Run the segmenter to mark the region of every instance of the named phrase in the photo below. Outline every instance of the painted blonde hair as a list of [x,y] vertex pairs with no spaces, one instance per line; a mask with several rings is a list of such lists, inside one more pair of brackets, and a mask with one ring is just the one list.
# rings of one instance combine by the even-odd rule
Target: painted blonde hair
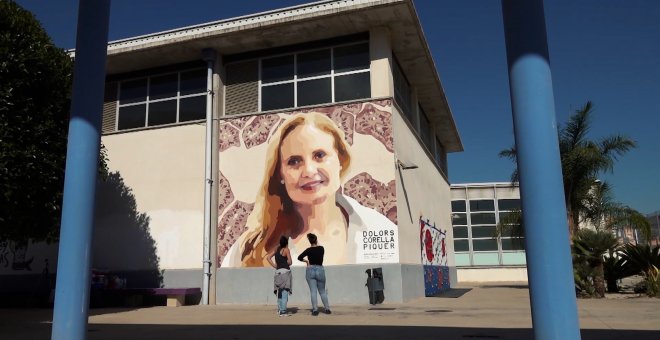
[[315,112],[297,114],[291,117],[280,126],[273,136],[266,153],[266,164],[264,178],[256,198],[254,213],[256,218],[245,233],[240,242],[240,252],[242,267],[257,267],[264,266],[267,262],[266,258],[267,254],[278,246],[279,238],[283,235],[289,237],[291,229],[301,225],[301,218],[294,207],[293,203],[281,181],[280,169],[281,165],[281,156],[280,149],[283,141],[297,126],[311,125],[333,136],[335,149],[341,166],[340,177],[342,181],[351,164],[351,157],[348,145],[345,140],[343,131],[329,118],[323,114]]

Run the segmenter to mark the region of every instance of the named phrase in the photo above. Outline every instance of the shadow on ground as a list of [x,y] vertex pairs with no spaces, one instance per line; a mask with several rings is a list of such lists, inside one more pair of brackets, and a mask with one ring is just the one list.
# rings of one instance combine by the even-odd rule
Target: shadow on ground
[[[196,325],[90,324],[86,335],[88,340],[119,339],[125,340],[134,339],[228,339],[233,340],[276,339],[289,340],[314,338],[319,339],[379,339],[383,340],[400,339],[533,339],[533,329],[505,328],[420,327],[416,326],[353,326],[341,325],[335,326],[301,325]],[[658,331],[595,329],[581,331],[582,340],[609,340],[619,339],[654,340],[658,338]],[[29,329],[16,329],[2,330],[8,339],[50,339],[51,325],[46,323],[23,325]],[[7,326],[0,323],[0,327]]]
[[496,288],[504,288],[523,289],[527,290],[529,289],[529,285],[525,284],[510,284],[512,285],[503,284],[499,285],[495,284],[493,285],[480,285],[479,288],[489,289]]
[[458,298],[462,296],[472,290],[472,288],[452,288],[450,289],[435,295],[430,296],[428,297],[441,298]]

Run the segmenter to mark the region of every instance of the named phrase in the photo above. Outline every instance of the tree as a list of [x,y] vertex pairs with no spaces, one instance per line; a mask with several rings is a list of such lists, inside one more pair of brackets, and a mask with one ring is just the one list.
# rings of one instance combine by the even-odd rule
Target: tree
[[583,200],[581,210],[579,223],[590,223],[597,230],[604,230],[612,232],[623,227],[629,227],[640,231],[646,240],[650,240],[651,234],[651,227],[649,222],[644,215],[632,208],[615,201],[611,192],[611,188],[607,182],[596,181]]
[[[578,109],[570,118],[566,126],[559,128],[559,145],[568,225],[571,236],[575,235],[580,223],[580,218],[584,217],[590,207],[589,195],[598,179],[599,174],[613,171],[614,165],[618,158],[636,146],[633,140],[621,135],[615,135],[595,141],[586,138],[591,126],[591,120],[593,112],[593,106],[591,102],[587,102],[584,106]],[[500,152],[499,156],[516,161],[517,157],[516,149],[513,147]],[[513,172],[511,181],[518,182],[518,169]]]
[[[0,239],[23,243],[28,240],[52,242],[57,240],[59,232],[67,137],[73,65],[71,58],[61,49],[54,46],[46,33],[34,16],[11,0],[0,0],[0,96],[0,188],[2,192],[0,199]],[[101,173],[106,173],[105,155],[102,151],[100,166]]]
[[660,296],[660,245],[652,248],[648,245],[639,245],[627,244],[623,246],[621,253],[621,257],[624,262],[623,264],[624,268],[627,268],[627,271],[633,274],[640,274],[644,277],[644,281],[646,286],[646,293],[650,296]]
[[605,231],[595,231],[588,229],[582,229],[577,232],[573,240],[573,250],[575,262],[583,261],[591,268],[592,278],[591,278],[596,296],[601,298],[605,296],[605,274],[604,270],[605,254],[612,253],[618,246],[618,242],[616,238],[611,232]]

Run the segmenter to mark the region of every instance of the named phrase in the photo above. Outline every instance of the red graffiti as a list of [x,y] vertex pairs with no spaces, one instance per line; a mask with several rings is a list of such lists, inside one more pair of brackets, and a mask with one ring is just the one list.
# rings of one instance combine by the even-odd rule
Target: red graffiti
[[441,256],[444,258],[446,255],[446,249],[445,238],[442,238],[441,241]]
[[428,229],[425,231],[424,244],[425,248],[426,256],[429,262],[432,262],[434,257],[433,246],[433,240],[430,232]]

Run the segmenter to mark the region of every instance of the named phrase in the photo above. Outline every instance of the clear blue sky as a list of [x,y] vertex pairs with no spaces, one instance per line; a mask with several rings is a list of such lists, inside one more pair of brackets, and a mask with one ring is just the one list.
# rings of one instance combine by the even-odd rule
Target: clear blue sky
[[[638,148],[625,155],[615,167],[614,173],[602,176],[614,187],[615,199],[644,213],[660,210],[660,135],[660,110],[657,102],[660,98],[660,0],[552,0],[545,4],[557,119],[563,125],[569,114],[589,100],[595,104],[596,112],[590,137],[597,138],[617,133],[625,135],[638,142]],[[498,152],[513,145],[513,133],[500,2],[484,0],[416,0],[416,6],[465,148],[464,152],[449,155],[449,176],[452,183],[495,181],[507,182],[513,167],[512,163],[497,156]],[[109,39],[114,40],[309,2],[298,0],[259,1],[211,0],[129,0],[112,0]],[[40,0],[18,0],[20,4],[35,14],[58,46],[65,48],[75,48],[77,0],[44,1]]]

